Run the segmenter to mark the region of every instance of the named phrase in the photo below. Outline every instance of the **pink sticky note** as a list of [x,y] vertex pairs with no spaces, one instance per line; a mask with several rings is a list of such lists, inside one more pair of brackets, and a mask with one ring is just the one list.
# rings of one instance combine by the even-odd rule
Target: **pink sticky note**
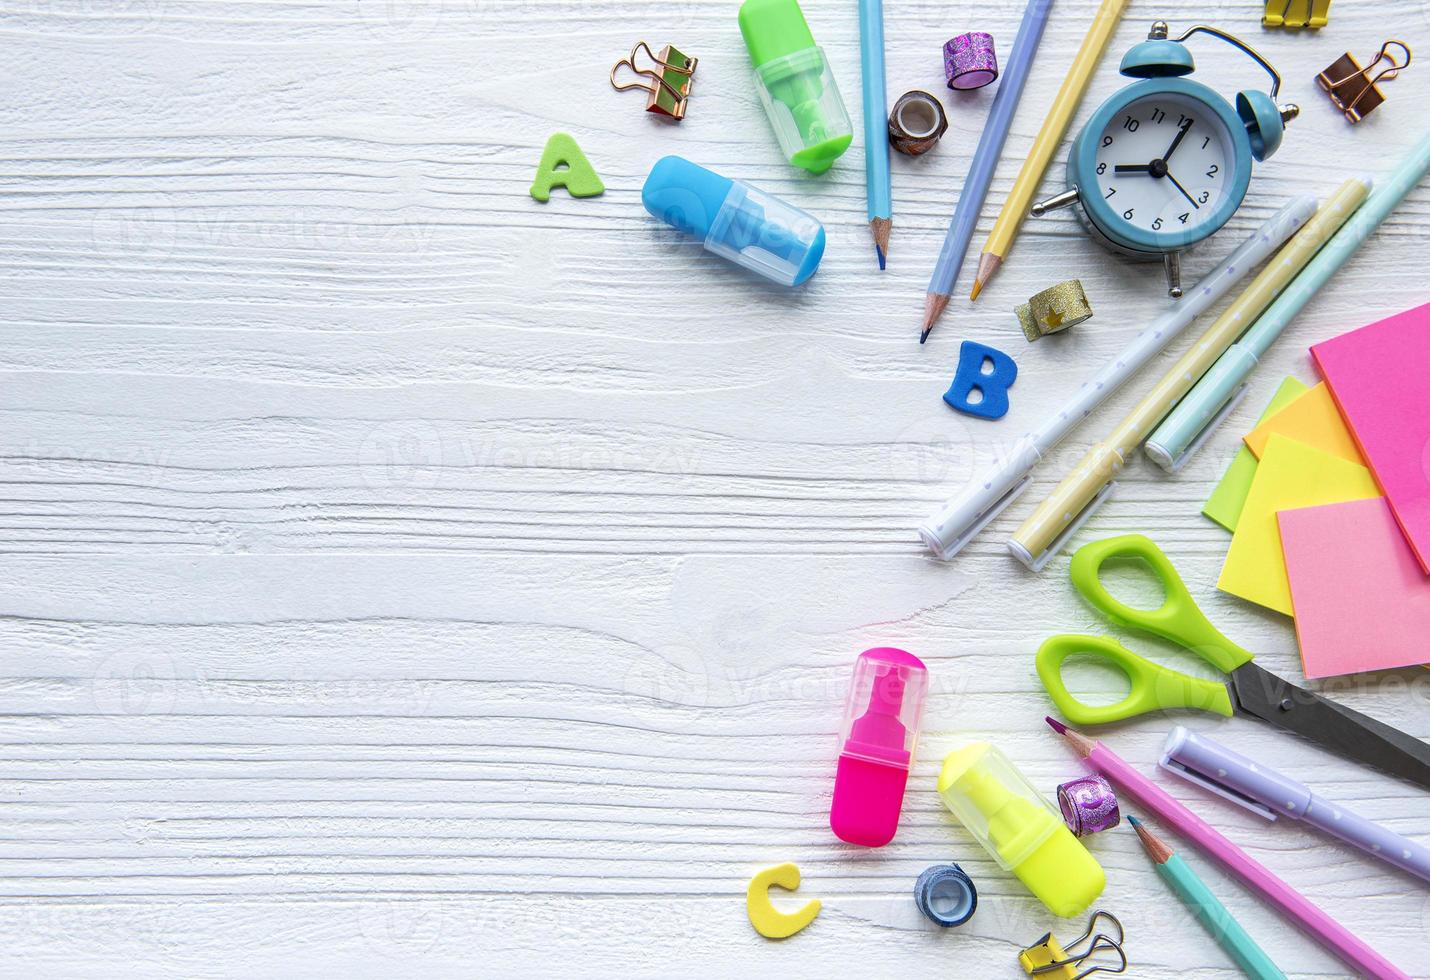
[[1278,512],[1278,519],[1305,676],[1315,678],[1419,664],[1427,659],[1426,637],[1430,635],[1430,584],[1405,540],[1384,496]]
[[1385,494],[1396,519],[1424,573],[1430,573],[1430,303],[1313,346],[1311,352],[1368,465]]

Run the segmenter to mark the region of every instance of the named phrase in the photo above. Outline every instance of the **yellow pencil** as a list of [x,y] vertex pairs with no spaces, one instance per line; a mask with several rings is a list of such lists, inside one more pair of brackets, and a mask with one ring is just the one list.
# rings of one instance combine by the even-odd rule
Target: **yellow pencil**
[[1253,281],[1174,365],[1103,442],[1095,444],[1007,543],[1008,550],[1031,568],[1131,456],[1136,447],[1236,339],[1254,322],[1366,199],[1370,189],[1368,177],[1348,179],[1286,245],[1270,259]]
[[1103,0],[1036,139],[1017,177],[983,249],[970,298],[976,299],[984,286],[994,275],[1009,251],[1040,182],[1082,99],[1095,68],[1129,0]]

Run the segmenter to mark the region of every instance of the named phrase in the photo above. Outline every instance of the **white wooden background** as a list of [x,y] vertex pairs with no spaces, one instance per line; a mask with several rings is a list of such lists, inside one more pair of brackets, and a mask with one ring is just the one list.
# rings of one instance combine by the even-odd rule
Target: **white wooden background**
[[[1006,557],[1001,542],[1033,505],[1023,500],[951,565],[921,553],[913,524],[1164,308],[1160,270],[1108,256],[1065,214],[1031,224],[983,303],[956,302],[926,348],[915,343],[924,287],[993,91],[946,97],[953,125],[935,153],[894,161],[896,217],[889,271],[877,272],[864,220],[862,145],[817,180],[782,163],[752,86],[731,0],[15,0],[0,11],[2,529],[0,541],[0,936],[12,972],[76,977],[582,974],[1020,977],[1014,952],[1049,929],[1075,936],[1081,922],[1056,922],[954,824],[932,789],[942,754],[969,738],[992,738],[1048,793],[1078,767],[1046,728],[1031,654],[1048,633],[1104,629],[1070,592],[1065,554],[1037,577]],[[1078,539],[1140,529],[1164,544],[1216,621],[1288,677],[1301,677],[1290,622],[1214,591],[1227,536],[1197,513],[1237,440],[1286,372],[1312,378],[1306,344],[1428,299],[1430,188],[1420,187],[1306,312],[1256,376],[1250,398],[1185,473],[1169,479],[1138,460],[1115,499]],[[1423,44],[1430,4],[1339,0],[1320,35],[1261,31],[1258,0],[1210,0],[1194,15],[1245,35],[1278,63],[1303,111],[1227,232],[1188,258],[1190,281],[1294,193],[1327,192],[1352,171],[1385,171],[1426,126],[1430,69],[1412,67],[1357,129],[1332,113],[1311,78],[1345,49],[1367,57],[1388,32]],[[854,655],[878,643],[907,647],[931,665],[934,689],[898,840],[872,853],[838,844],[826,827],[841,703]],[[799,292],[766,288],[658,226],[638,204],[649,165],[671,151],[768,189],[819,215],[831,235],[822,270]],[[1417,881],[1296,826],[1272,826],[1159,775],[1158,780],[1409,971],[1426,972],[1430,901]],[[1111,745],[1148,771],[1173,720],[1214,732],[1398,830],[1428,840],[1426,794],[1250,723],[1151,718],[1106,734]],[[1139,977],[1232,978],[1237,971],[1170,899],[1126,828],[1093,841]],[[940,42],[968,28],[993,31],[1006,55],[1022,5],[888,0],[889,92],[941,88]],[[979,227],[986,233],[1096,4],[1059,0]],[[689,119],[674,128],[608,88],[607,68],[641,37],[700,57]],[[997,424],[956,416],[939,401],[964,337],[1008,349],[1022,367],[1009,416]],[[742,894],[754,870],[796,860],[825,911],[806,933],[772,944],[749,929]],[[1191,859],[1294,976],[1343,976],[1339,964],[1194,855]],[[574,133],[607,183],[604,197],[537,204],[526,193],[543,143],[557,129]],[[1430,675],[1409,671],[1329,685],[1348,704],[1430,737]],[[978,881],[981,911],[967,927],[942,933],[918,917],[909,890],[922,867],[953,858]],[[1033,290],[1080,276],[1098,314],[1064,338],[1027,346],[1010,311]],[[805,6],[856,120],[860,111],[855,3],[811,0]],[[1135,0],[1078,120],[1119,85],[1114,60],[1174,5]],[[1224,91],[1263,83],[1257,69],[1211,42],[1196,45],[1201,77]],[[1036,475],[1039,493],[1144,390],[1141,382],[1119,396]]]

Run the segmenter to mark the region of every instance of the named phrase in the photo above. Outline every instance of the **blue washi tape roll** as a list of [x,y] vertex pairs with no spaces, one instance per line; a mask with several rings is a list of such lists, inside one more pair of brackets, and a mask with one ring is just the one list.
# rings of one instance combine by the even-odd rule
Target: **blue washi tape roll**
[[921,873],[915,884],[914,895],[917,907],[930,920],[943,927],[959,926],[971,919],[977,907],[977,893],[973,882],[957,864],[950,863],[930,867]]

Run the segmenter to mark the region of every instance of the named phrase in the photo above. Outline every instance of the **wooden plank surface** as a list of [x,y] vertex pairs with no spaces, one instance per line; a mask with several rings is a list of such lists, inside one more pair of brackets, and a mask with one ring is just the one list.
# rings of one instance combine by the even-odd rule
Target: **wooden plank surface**
[[[617,974],[1021,977],[1014,954],[1048,930],[1074,936],[978,850],[932,792],[941,756],[971,738],[997,741],[1046,793],[1078,769],[1046,729],[1031,654],[1049,633],[1104,628],[1068,588],[1066,553],[1035,577],[1007,558],[1001,543],[1033,505],[1018,503],[951,565],[921,553],[914,523],[1065,396],[1165,305],[1159,272],[1101,251],[1068,213],[1033,222],[977,308],[957,299],[926,348],[915,342],[926,280],[993,93],[943,90],[939,44],[969,28],[993,32],[1006,56],[1022,5],[887,1],[889,94],[922,87],[946,99],[952,126],[937,151],[894,161],[895,222],[888,272],[878,273],[866,227],[860,146],[820,179],[782,162],[754,92],[732,2],[567,0],[55,1],[5,7],[0,196],[0,414],[0,934],[11,960],[47,977]],[[1281,376],[1313,377],[1307,344],[1426,300],[1430,188],[1420,187],[1312,304],[1255,375],[1248,398],[1187,469],[1170,479],[1139,460],[1079,540],[1136,529],[1155,535],[1218,623],[1286,677],[1301,677],[1291,624],[1214,590],[1228,538],[1197,510]],[[1226,231],[1187,256],[1189,281],[1295,193],[1326,193],[1350,172],[1384,173],[1426,127],[1430,72],[1412,69],[1387,88],[1387,105],[1353,129],[1332,111],[1311,79],[1346,49],[1365,59],[1390,32],[1422,44],[1430,18],[1389,2],[1337,3],[1320,34],[1261,31],[1256,0],[1209,0],[1194,16],[1245,36],[1279,66],[1303,111]],[[853,656],[879,643],[908,647],[932,667],[932,691],[899,839],[875,853],[838,845],[826,829],[838,721]],[[821,272],[796,293],[760,285],[645,216],[638,189],[652,162],[671,151],[752,182],[817,214],[831,237]],[[1274,826],[1160,776],[1159,781],[1408,970],[1423,974],[1430,901],[1417,881],[1297,826]],[[1146,770],[1174,721],[1213,732],[1405,834],[1427,839],[1425,794],[1253,724],[1177,716],[1122,726],[1107,739]],[[1225,980],[1240,975],[1153,876],[1131,832],[1091,842],[1110,879],[1102,904],[1125,921],[1134,976]],[[1059,0],[979,225],[981,243],[1096,5],[1094,0]],[[608,67],[641,37],[700,57],[689,118],[674,128],[607,86]],[[1010,350],[1022,369],[1008,418],[991,424],[952,414],[940,401],[962,338]],[[753,871],[793,859],[825,910],[809,931],[780,944],[759,939],[744,920],[743,889]],[[1430,735],[1430,672],[1408,671],[1311,685],[1424,738]],[[1195,863],[1289,974],[1333,978],[1341,967],[1199,859]],[[604,197],[536,204],[526,192],[547,135],[572,132],[607,183]],[[952,858],[978,882],[981,908],[968,927],[940,933],[915,912],[910,888],[922,867]],[[1081,277],[1098,315],[1063,337],[1026,345],[1010,309],[1055,280]],[[856,121],[860,112],[855,4],[808,0],[806,10]],[[1151,380],[1123,392],[1037,471],[1031,494],[1043,493]],[[1120,84],[1113,63],[1166,10],[1135,0],[1075,125]],[[1229,94],[1265,78],[1228,48],[1197,42],[1198,78]]]

